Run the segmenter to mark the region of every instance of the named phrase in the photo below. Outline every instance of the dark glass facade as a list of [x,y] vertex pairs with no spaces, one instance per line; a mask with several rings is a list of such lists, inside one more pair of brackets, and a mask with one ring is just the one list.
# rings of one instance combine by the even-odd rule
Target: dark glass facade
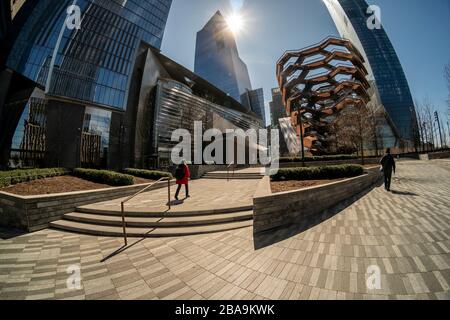
[[251,90],[249,90],[241,96],[241,100],[243,105],[250,109],[261,119],[265,127],[266,123],[266,111],[264,99],[264,92],[262,88],[259,89]]
[[[48,95],[59,96],[102,105],[123,110],[125,107],[130,77],[137,48],[142,40],[158,49],[161,45],[165,26],[172,0],[160,0],[146,1],[130,0],[126,1],[118,0],[40,0],[36,2],[27,20],[17,37],[7,60],[8,67],[34,81],[46,89]],[[74,3],[81,8],[81,28],[71,30],[66,26],[67,8]]]
[[368,6],[365,0],[326,0],[325,2],[335,22],[338,29],[342,36],[351,40],[360,50],[365,56],[370,72],[369,76],[372,76],[375,81],[376,87],[380,101],[395,127],[396,134],[400,138],[409,141],[415,140],[414,133],[415,120],[414,113],[414,105],[409,86],[404,72],[399,59],[392,44],[383,27],[380,29],[369,29],[367,23],[370,16],[367,12]]
[[197,35],[195,62],[195,73],[202,77],[235,99],[236,101],[241,102],[241,95],[247,91],[252,89],[248,70],[246,65],[239,56],[238,50],[234,36],[221,13],[217,12],[205,26]]
[[13,138],[11,148],[11,166],[28,166],[40,165],[43,161],[46,148],[46,127],[47,123],[46,108],[47,103],[45,99],[33,97],[29,100],[21,117]]
[[[120,154],[122,149],[117,144],[125,144],[124,131],[132,131],[133,123],[124,123],[133,118],[129,97],[133,97],[133,83],[143,81],[139,76],[137,58],[143,45],[159,50],[162,40],[172,0],[26,0],[14,7],[21,8],[12,22],[11,32],[2,46],[2,60],[5,68],[0,74],[2,79],[8,79],[9,83],[1,83],[0,100],[0,120],[9,124],[11,128],[0,128],[3,138],[0,144],[0,166],[22,164],[39,165],[35,160],[42,160],[46,166],[77,166],[110,167],[111,149]],[[75,20],[67,19],[77,13],[67,9],[75,4],[80,10],[80,23],[79,28],[72,24]],[[40,124],[39,130],[30,120],[38,111],[47,120]],[[26,91],[21,89],[21,82],[29,86]],[[18,160],[11,163],[12,158]]]
[[272,100],[269,104],[270,111],[271,117],[271,126],[274,128],[280,128],[280,127],[279,119],[285,118],[287,117],[286,110],[284,106],[281,92],[279,88],[273,88],[272,91]]
[[11,11],[10,2],[8,1],[1,1],[0,4],[0,40],[3,40],[9,30],[11,22]]
[[110,128],[112,115],[112,111],[103,110],[95,108],[91,108],[87,107],[85,111],[81,138],[80,151],[81,163],[87,166],[92,164],[93,166],[102,167],[106,166],[110,139]]

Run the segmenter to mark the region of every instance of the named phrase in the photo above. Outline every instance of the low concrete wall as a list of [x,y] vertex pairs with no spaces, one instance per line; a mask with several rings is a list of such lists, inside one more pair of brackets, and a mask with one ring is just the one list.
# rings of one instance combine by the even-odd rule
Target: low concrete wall
[[[361,159],[353,159],[349,160],[329,161],[315,161],[307,162],[304,164],[308,167],[328,166],[333,165],[337,165],[352,164],[361,165]],[[300,162],[293,162],[291,163],[280,163],[280,168],[289,168],[302,167],[302,163]],[[379,164],[381,157],[379,158],[368,158],[364,160],[366,166],[367,165],[372,165]]]
[[445,152],[440,152],[432,153],[428,154],[429,161],[430,160],[446,159],[450,158],[450,151],[443,151]]
[[[25,231],[32,232],[44,229],[48,227],[49,223],[60,219],[63,215],[74,211],[77,207],[94,203],[116,199],[132,195],[149,185],[150,184],[141,184],[132,186],[77,192],[37,196],[21,196],[0,192],[0,226],[4,227],[21,229]],[[167,180],[154,185],[149,191],[167,187]]]
[[450,151],[439,151],[441,152],[425,153],[419,155],[421,161],[437,160],[442,159],[450,159]]
[[261,181],[254,199],[254,234],[262,233],[269,230],[287,226],[301,222],[316,215],[321,213],[325,210],[333,207],[345,200],[359,194],[372,186],[380,180],[382,176],[378,167],[367,169],[365,175],[325,185],[295,191],[273,194],[267,188],[268,183],[270,187],[270,181],[267,176]]

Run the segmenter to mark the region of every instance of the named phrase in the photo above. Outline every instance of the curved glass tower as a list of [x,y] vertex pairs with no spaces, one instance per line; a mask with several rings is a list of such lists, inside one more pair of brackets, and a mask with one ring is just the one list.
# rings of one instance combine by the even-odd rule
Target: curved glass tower
[[416,125],[415,108],[407,80],[397,54],[383,27],[371,30],[366,24],[371,14],[367,14],[368,5],[365,0],[324,0],[341,36],[352,41],[364,56],[372,85],[372,102],[375,108],[384,110],[387,115],[386,119],[388,125],[384,126],[382,134],[385,146],[391,147],[398,145],[401,140],[411,143],[415,141],[415,129]]

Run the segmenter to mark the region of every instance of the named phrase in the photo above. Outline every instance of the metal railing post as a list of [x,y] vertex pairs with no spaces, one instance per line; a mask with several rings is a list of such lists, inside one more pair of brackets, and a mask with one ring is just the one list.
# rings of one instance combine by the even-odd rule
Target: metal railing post
[[233,162],[231,163],[227,166],[227,182],[231,181],[230,180],[230,170],[233,165],[233,177],[234,175],[235,166],[234,168],[234,162]]
[[171,192],[170,190],[171,186],[171,182],[169,178],[168,181],[168,206],[170,211],[171,209]]
[[127,246],[127,236],[126,227],[125,212],[124,205],[131,200],[137,196],[143,193],[158,183],[167,180],[168,182],[168,196],[169,200],[168,205],[170,211],[171,207],[171,204],[170,199],[171,195],[170,193],[171,179],[170,177],[168,178],[162,178],[155,182],[149,185],[142,190],[122,201],[121,204],[122,221],[125,246]]
[[126,247],[128,245],[127,238],[126,226],[125,217],[124,206],[124,202],[122,202],[121,205],[122,221],[124,237],[124,242]]

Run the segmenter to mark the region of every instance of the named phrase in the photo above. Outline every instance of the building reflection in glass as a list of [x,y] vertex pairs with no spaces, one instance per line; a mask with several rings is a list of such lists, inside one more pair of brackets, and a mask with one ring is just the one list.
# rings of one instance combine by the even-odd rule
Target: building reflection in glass
[[110,129],[111,119],[112,113],[109,111],[102,110],[95,108],[91,108],[87,107],[85,113],[81,137],[80,151],[81,155],[81,161],[83,166],[96,167],[105,167],[107,163],[107,158],[109,145]]

